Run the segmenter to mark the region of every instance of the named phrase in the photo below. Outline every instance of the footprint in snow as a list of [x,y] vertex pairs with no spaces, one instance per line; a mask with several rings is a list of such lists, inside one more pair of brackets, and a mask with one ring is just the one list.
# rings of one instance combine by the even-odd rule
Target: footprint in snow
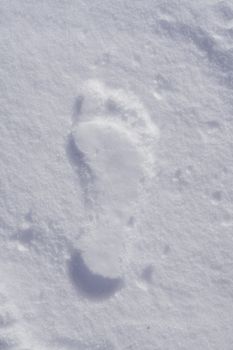
[[75,113],[71,132],[68,138],[67,147],[67,154],[71,164],[78,175],[83,194],[87,216],[90,222],[88,234],[82,238],[80,251],[74,253],[69,263],[70,276],[73,283],[78,290],[85,291],[87,296],[95,297],[95,284],[98,284],[96,298],[113,295],[123,284],[122,274],[124,270],[124,263],[128,256],[128,249],[126,237],[129,222],[135,216],[141,196],[148,180],[153,176],[155,163],[154,154],[155,147],[159,134],[158,128],[151,120],[149,115],[140,101],[133,95],[119,89],[110,89],[100,82],[91,80],[85,84],[77,100]]

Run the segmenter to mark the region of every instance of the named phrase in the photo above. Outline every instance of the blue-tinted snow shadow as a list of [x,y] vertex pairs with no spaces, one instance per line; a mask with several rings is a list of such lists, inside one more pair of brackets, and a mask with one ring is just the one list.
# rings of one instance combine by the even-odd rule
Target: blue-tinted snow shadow
[[95,181],[95,177],[92,171],[85,158],[84,154],[80,151],[76,145],[73,137],[71,133],[68,137],[66,145],[66,153],[69,161],[71,165],[75,172],[78,176],[80,183],[82,189],[85,197],[85,199],[88,203],[91,197],[95,197],[95,190],[93,186],[93,185]]
[[88,267],[85,262],[80,251],[76,250],[72,255],[68,263],[68,267],[69,275],[71,281],[74,287],[87,298],[95,300],[103,300],[108,298],[112,296],[119,290],[123,287],[124,283],[122,278],[112,278],[101,276],[103,275],[93,273]]
[[72,119],[74,124],[79,121],[79,118],[82,113],[82,108],[84,100],[84,96],[80,95],[76,98],[76,99],[74,103],[73,108]]

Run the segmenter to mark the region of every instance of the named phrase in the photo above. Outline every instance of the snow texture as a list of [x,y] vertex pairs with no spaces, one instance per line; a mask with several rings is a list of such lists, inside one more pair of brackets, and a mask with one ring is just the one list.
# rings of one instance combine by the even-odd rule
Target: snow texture
[[0,0],[0,7],[0,229],[0,350],[197,350],[233,350],[233,239],[233,144],[233,4],[231,0],[180,1],[144,0],[72,0],[68,1]]

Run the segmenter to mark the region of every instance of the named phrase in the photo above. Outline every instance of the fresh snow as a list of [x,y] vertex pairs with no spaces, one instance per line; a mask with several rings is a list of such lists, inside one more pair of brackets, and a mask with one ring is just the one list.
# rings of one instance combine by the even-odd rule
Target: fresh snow
[[0,216],[0,350],[37,350],[233,350],[233,344],[233,130],[233,3],[229,0],[166,1],[158,0],[66,0],[0,0],[0,7]]

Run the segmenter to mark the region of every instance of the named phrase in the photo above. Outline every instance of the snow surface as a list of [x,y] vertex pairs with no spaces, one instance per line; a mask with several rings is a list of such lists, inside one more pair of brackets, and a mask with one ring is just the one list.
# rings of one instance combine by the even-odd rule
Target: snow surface
[[35,350],[208,350],[233,350],[233,57],[233,3],[229,0],[166,1],[158,0],[66,0],[0,0],[0,7],[0,219],[0,349]]

